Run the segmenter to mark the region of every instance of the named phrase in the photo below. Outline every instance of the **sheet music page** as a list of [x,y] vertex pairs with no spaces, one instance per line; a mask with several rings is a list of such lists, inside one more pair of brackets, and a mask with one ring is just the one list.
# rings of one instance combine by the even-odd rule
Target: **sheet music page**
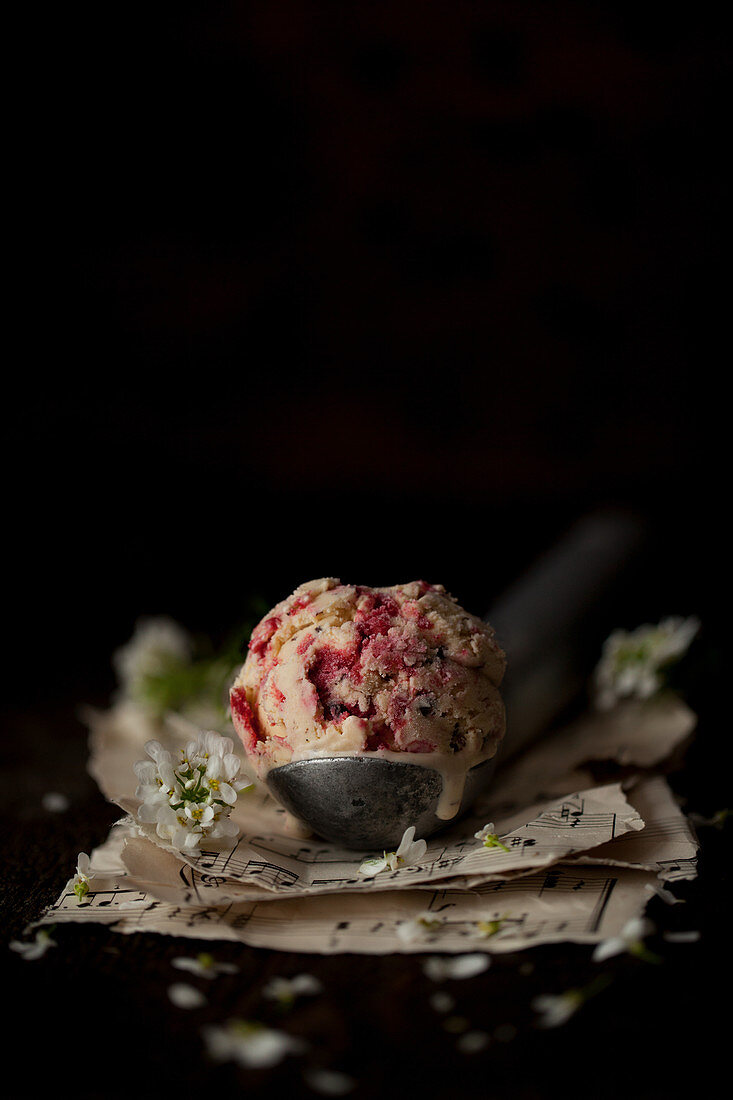
[[697,859],[698,843],[693,827],[681,810],[666,780],[661,775],[640,781],[627,792],[627,797],[643,817],[645,824],[643,830],[618,837],[614,843],[602,845],[586,856],[582,853],[577,856],[577,862],[589,862],[654,870],[661,880],[671,882],[695,877],[697,873]]
[[[549,942],[595,943],[619,933],[629,919],[645,905],[655,877],[651,872],[558,864],[519,878],[487,883],[471,891],[454,890],[448,885],[425,892],[399,889],[377,894],[328,895],[210,905],[176,880],[175,858],[139,838],[131,843],[154,849],[158,860],[172,861],[166,871],[158,864],[158,879],[168,878],[168,887],[158,885],[157,893],[168,893],[168,900],[152,896],[126,873],[121,861],[113,874],[114,858],[119,858],[125,828],[118,828],[114,846],[96,850],[92,860],[93,884],[86,904],[80,906],[73,890],[73,879],[39,923],[56,924],[72,921],[108,923],[119,933],[150,932],[195,938],[237,940],[255,947],[319,953],[357,952],[371,954],[428,952],[511,951]],[[400,936],[399,929],[427,911],[438,925],[410,942]]]
[[220,847],[188,853],[178,853],[159,838],[152,827],[138,826],[138,831],[154,844],[174,853],[207,880],[227,883],[231,894],[231,884],[252,885],[279,895],[378,891],[418,885],[459,875],[482,879],[518,871],[527,872],[584,850],[595,848],[630,830],[642,830],[644,823],[637,811],[629,804],[618,783],[584,792],[576,792],[561,799],[529,808],[493,824],[504,847],[486,847],[474,835],[487,821],[471,816],[430,841],[424,858],[418,863],[384,871],[372,878],[359,874],[359,866],[368,853],[357,853],[320,840],[306,842],[278,835],[242,835],[232,847]]
[[[91,891],[81,906],[73,890],[73,878],[38,923],[101,921],[120,933],[144,931],[206,939],[228,939],[292,952],[507,951],[562,940],[589,944],[618,934],[629,917],[642,914],[656,886],[695,875],[696,840],[664,777],[645,771],[664,761],[691,734],[696,718],[680,700],[669,696],[646,704],[625,704],[606,716],[590,713],[533,746],[502,768],[468,817],[429,839],[424,859],[366,879],[357,869],[365,856],[298,832],[262,784],[240,796],[232,818],[242,830],[235,845],[213,844],[184,856],[128,817],[113,827],[106,842],[93,852]],[[175,714],[155,724],[131,704],[117,704],[105,712],[90,712],[90,770],[106,797],[132,816],[136,810],[134,764],[145,756],[145,742],[154,737],[175,753],[196,732]],[[595,783],[588,764],[607,759],[627,766],[623,783]],[[503,847],[485,847],[473,834],[491,821]],[[425,911],[436,924],[410,939],[403,934]]]
[[[634,802],[646,814],[644,828],[619,833],[613,840],[574,855],[560,857],[584,864],[617,866],[653,871],[662,882],[695,877],[697,842],[690,824],[681,812],[666,781],[660,776],[640,782],[633,792]],[[121,858],[131,877],[146,883],[151,892],[162,897],[155,883],[164,882],[162,867],[168,868],[168,887],[172,883],[178,888],[184,879],[189,885],[188,899],[205,897],[211,904],[255,898],[273,898],[273,891],[213,875],[192,864],[189,872],[183,870],[181,860],[170,855],[170,863],[164,863],[164,857],[155,855],[155,846],[135,836],[134,830],[129,830],[129,838],[122,849]],[[468,875],[458,864],[439,880],[454,888],[471,889],[493,881],[506,881],[531,872],[529,868],[519,865],[513,871],[505,869],[483,874]],[[436,880],[424,880],[410,885],[430,890]],[[287,891],[289,896],[318,892],[296,887]],[[151,863],[156,863],[157,869],[152,871]],[[548,864],[558,861],[550,858]]]

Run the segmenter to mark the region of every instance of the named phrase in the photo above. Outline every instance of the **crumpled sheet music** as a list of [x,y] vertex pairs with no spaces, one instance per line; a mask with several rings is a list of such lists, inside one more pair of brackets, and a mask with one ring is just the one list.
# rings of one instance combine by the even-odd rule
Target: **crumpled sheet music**
[[[127,702],[87,716],[90,728],[90,770],[105,796],[126,812],[103,845],[92,853],[92,888],[81,906],[73,891],[73,879],[38,923],[100,921],[123,933],[146,931],[211,940],[224,939],[279,950],[324,953],[511,951],[550,942],[594,943],[618,935],[628,920],[641,914],[656,890],[696,875],[697,840],[660,769],[693,732],[696,717],[679,698],[668,695],[643,704],[627,703],[606,714],[589,713],[506,762],[468,816],[430,839],[422,861],[366,878],[357,871],[364,855],[293,831],[292,822],[261,785],[239,797],[233,816],[241,831],[234,846],[221,843],[183,855],[135,821],[133,763],[144,756],[144,743],[153,736],[175,749],[188,739],[192,730],[174,714],[162,727]],[[592,764],[607,760],[621,766],[623,777],[612,782],[594,781]],[[486,847],[473,835],[490,820],[504,847]],[[428,927],[414,922],[429,913]]]

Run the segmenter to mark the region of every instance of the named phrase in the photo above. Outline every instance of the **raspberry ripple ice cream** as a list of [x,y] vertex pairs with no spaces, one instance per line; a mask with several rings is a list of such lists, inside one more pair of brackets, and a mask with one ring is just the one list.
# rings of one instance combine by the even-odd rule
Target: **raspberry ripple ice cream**
[[436,814],[447,821],[458,812],[468,769],[495,756],[505,731],[504,707],[499,691],[506,660],[490,625],[465,611],[441,586],[419,581],[383,588],[347,585],[331,577],[304,583],[266,615],[252,633],[247,657],[230,691],[232,720],[255,774],[265,782],[271,769],[303,759],[349,755],[368,756],[432,767],[443,776],[443,793]]

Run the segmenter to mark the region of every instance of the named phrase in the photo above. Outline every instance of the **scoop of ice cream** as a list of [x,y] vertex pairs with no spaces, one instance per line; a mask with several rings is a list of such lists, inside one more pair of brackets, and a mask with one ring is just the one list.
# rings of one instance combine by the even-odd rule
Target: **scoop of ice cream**
[[310,757],[362,753],[382,755],[435,753],[464,758],[467,765],[494,755],[504,734],[504,709],[499,690],[506,662],[490,625],[464,610],[441,586],[418,581],[381,589],[343,584],[331,577],[305,583],[264,617],[252,633],[247,658],[230,692],[232,720],[255,772],[264,779],[271,767]]

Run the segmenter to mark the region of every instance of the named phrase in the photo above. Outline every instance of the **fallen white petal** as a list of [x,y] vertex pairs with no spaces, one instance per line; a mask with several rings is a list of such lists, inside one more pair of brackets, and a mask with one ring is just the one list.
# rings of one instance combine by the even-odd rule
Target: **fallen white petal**
[[645,891],[659,897],[667,904],[672,905],[683,903],[685,899],[679,898],[670,890],[660,885],[647,883],[644,887]]
[[231,1059],[243,1066],[255,1068],[263,1068],[277,1065],[288,1054],[299,1054],[305,1052],[306,1046],[304,1042],[286,1033],[265,1027],[257,1027],[252,1031],[239,1032],[235,1027],[210,1027],[204,1030],[204,1035],[211,1057],[221,1061]]
[[291,979],[283,977],[274,977],[267,982],[263,989],[263,996],[269,999],[280,1000],[289,1000],[302,995],[316,995],[322,991],[322,986],[319,980],[312,975],[306,973],[297,975]]
[[452,957],[433,956],[425,960],[423,967],[424,973],[433,980],[454,979],[462,979],[472,977],[486,970],[490,964],[490,958],[487,954],[477,953],[460,955]]
[[388,866],[388,862],[386,858],[379,858],[375,859],[368,859],[362,862],[358,870],[360,874],[366,877],[373,877]]
[[621,953],[627,949],[627,944],[625,940],[620,937],[613,937],[599,943],[595,948],[592,955],[592,961],[598,962],[614,956]]
[[550,1027],[561,1026],[570,1019],[582,1004],[582,998],[575,995],[571,990],[563,994],[556,995],[548,994],[536,996],[532,1002],[532,1008],[541,1015],[537,1026],[544,1027]]
[[185,970],[211,980],[220,974],[231,974],[238,973],[238,967],[230,963],[218,963],[213,960],[188,957],[177,957],[171,960],[173,966],[178,969]]
[[15,940],[10,941],[8,945],[10,949],[19,954],[27,961],[32,961],[42,957],[49,948],[56,946],[56,942],[51,937],[49,931],[42,929],[37,932],[34,940],[26,942]]
[[42,804],[44,809],[50,812],[57,813],[65,812],[69,808],[70,802],[66,795],[58,792],[48,792],[42,798]]
[[206,1004],[206,997],[198,990],[191,986],[184,983],[175,983],[168,987],[168,994],[171,1001],[176,1007],[184,1009],[192,1009],[200,1007]]

